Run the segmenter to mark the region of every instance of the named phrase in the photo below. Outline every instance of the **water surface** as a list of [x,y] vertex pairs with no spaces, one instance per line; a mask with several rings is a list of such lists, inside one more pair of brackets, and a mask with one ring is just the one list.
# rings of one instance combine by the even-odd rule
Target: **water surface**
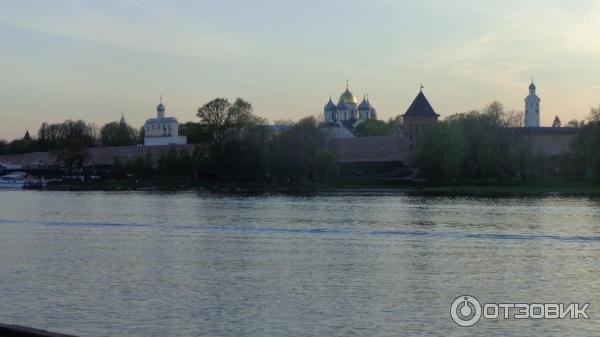
[[[560,197],[518,198],[422,197],[380,193],[340,193],[305,196],[228,196],[200,193],[120,193],[0,191],[0,322],[25,325],[85,336],[479,336],[590,336],[600,331],[600,199]],[[590,320],[518,321],[482,321],[472,328],[460,328],[449,319],[451,300],[462,294],[471,294],[483,302],[591,302]]]

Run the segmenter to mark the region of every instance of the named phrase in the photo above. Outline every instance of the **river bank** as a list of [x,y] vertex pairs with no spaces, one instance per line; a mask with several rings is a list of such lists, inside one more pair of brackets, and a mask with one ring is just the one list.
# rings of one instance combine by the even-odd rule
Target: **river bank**
[[341,178],[319,181],[293,181],[241,182],[205,181],[182,179],[160,179],[105,181],[81,182],[56,182],[48,185],[44,190],[55,191],[179,191],[202,190],[226,193],[311,193],[345,191],[390,191],[411,194],[450,195],[487,195],[491,196],[512,195],[565,195],[600,196],[600,182],[592,180],[546,180],[524,181],[411,181],[396,179],[370,178]]

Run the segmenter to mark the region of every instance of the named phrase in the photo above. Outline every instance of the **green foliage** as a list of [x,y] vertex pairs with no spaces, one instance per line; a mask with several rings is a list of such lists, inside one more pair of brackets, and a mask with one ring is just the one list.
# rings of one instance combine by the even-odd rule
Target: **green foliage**
[[581,175],[586,175],[590,170],[593,177],[600,178],[600,122],[591,122],[583,126],[580,131],[571,143],[571,155],[577,172]]
[[53,150],[76,146],[93,147],[97,145],[98,134],[95,125],[81,120],[74,121],[70,120],[66,120],[65,122],[56,124],[43,123],[38,132],[38,142],[40,150]]
[[[191,153],[185,149],[178,152],[175,148],[172,148],[158,158],[156,172],[162,177],[191,177],[196,175],[198,171],[206,169],[202,152],[198,146],[193,153]],[[152,160],[151,155],[147,154],[143,162],[143,168],[146,175],[154,171],[152,164]]]
[[402,116],[399,115],[394,118],[390,118],[387,122],[380,120],[373,119],[369,119],[361,123],[353,129],[354,135],[358,137],[374,137],[383,136],[400,133],[402,126]]
[[238,97],[232,105],[227,99],[221,98],[217,98],[207,103],[198,109],[197,115],[200,119],[200,124],[204,126],[208,137],[212,157],[219,161],[222,159],[225,143],[235,142],[240,140],[242,130],[248,127],[267,124],[265,120],[253,114],[253,109],[252,104]]
[[104,125],[100,130],[100,142],[101,146],[130,146],[138,144],[138,134],[136,130],[127,125],[122,125],[116,122],[112,122]]
[[584,120],[580,121],[573,119],[574,120],[569,121],[566,126],[568,127],[572,127],[577,128],[585,126],[585,122]]
[[590,112],[587,118],[589,122],[594,123],[600,123],[600,106],[596,108],[592,107],[590,110]]
[[418,166],[426,176],[433,178],[456,178],[461,176],[463,165],[466,155],[466,150],[467,140],[462,131],[457,121],[452,122],[442,122],[432,126],[426,131],[426,135],[423,140],[419,145],[417,152],[417,159]]
[[3,140],[0,140],[0,155],[8,154],[9,152],[9,146],[7,142]]
[[192,122],[188,122],[179,126],[179,134],[187,137],[187,142],[193,144],[208,143],[211,139],[211,135],[209,132],[207,125],[199,123]]
[[82,167],[89,156],[88,147],[93,147],[97,145],[98,134],[95,125],[81,120],[76,121],[68,120],[60,124],[51,124],[43,123],[38,132],[38,138],[37,142],[40,149],[53,151],[57,159],[57,165],[70,169],[77,169]]
[[339,168],[336,156],[334,152],[329,149],[322,148],[318,150],[315,154],[313,161],[313,165],[312,169],[314,173],[315,178],[320,179],[334,178],[339,176]]
[[367,119],[354,128],[354,135],[358,137],[368,137],[383,136],[391,134],[392,129],[390,124],[380,120],[372,119]]
[[562,123],[559,117],[557,116],[556,116],[553,122],[552,127],[556,128],[560,128],[562,125]]
[[453,115],[426,130],[425,134],[418,147],[416,156],[419,169],[426,177],[440,179],[466,178],[473,179],[498,179],[510,176],[517,176],[524,177],[533,171],[541,174],[545,169],[545,163],[540,156],[532,152],[527,143],[512,143],[506,127],[511,124],[512,114],[505,114],[501,103],[493,102],[481,111],[475,111]]
[[328,168],[329,155],[321,153],[317,161],[317,154],[326,148],[325,140],[323,135],[318,127],[314,117],[308,117],[291,126],[285,131],[274,137],[269,144],[269,169],[272,175],[279,178],[298,179],[315,177],[315,168],[321,170],[316,174],[328,174],[332,171]]
[[37,143],[30,138],[28,139],[24,138],[22,139],[16,139],[7,144],[5,149],[6,153],[17,154],[33,152],[37,151]]

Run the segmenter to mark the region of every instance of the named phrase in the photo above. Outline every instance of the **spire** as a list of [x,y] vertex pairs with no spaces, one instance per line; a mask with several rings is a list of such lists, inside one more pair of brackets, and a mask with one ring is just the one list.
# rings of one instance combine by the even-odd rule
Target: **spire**
[[422,82],[420,84],[420,91],[422,92],[424,88],[424,86]]
[[124,116],[124,112],[122,112],[122,115],[120,119],[119,124],[122,126],[126,125],[126,121]]

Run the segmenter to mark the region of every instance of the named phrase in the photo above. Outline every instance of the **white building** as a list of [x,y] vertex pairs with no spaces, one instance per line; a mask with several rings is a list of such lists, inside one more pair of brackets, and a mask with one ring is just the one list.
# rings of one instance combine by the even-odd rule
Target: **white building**
[[352,93],[347,86],[346,90],[340,95],[337,105],[333,103],[331,96],[324,108],[325,123],[335,123],[344,121],[348,121],[353,126],[354,126],[367,119],[377,119],[377,113],[374,107],[369,102],[368,98],[364,97],[361,103],[359,105],[356,98]]
[[346,90],[339,97],[337,105],[332,101],[331,96],[324,108],[324,123],[322,127],[323,132],[330,138],[353,138],[354,136],[352,129],[361,123],[369,119],[377,119],[377,113],[375,108],[371,105],[367,96],[365,96],[359,105],[356,98],[349,89],[347,84]]
[[179,124],[176,118],[172,117],[165,117],[165,107],[162,102],[162,96],[160,102],[160,103],[157,107],[157,118],[148,119],[144,126],[145,137],[144,140],[144,145],[147,146],[172,145],[187,144],[187,137],[183,136],[179,136],[178,131]]
[[529,87],[529,95],[525,99],[525,103],[524,126],[527,127],[540,127],[540,98],[536,94],[536,87],[532,79],[532,82]]

